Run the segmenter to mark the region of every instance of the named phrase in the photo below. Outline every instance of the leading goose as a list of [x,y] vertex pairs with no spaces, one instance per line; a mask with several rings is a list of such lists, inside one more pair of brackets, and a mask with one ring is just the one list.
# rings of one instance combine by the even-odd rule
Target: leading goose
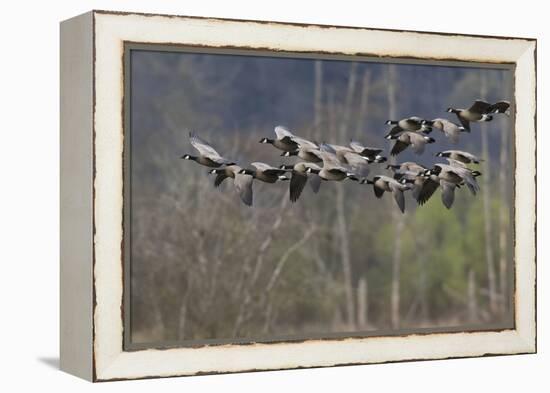
[[321,167],[313,163],[299,162],[293,165],[281,165],[280,169],[291,172],[291,177],[289,187],[289,195],[291,202],[296,202],[300,196],[306,183],[307,183],[309,178],[309,183],[314,193],[319,191],[321,180],[319,176],[313,173],[308,173],[308,169],[311,168],[317,172],[321,170]]
[[[490,121],[494,118],[490,113],[498,113],[494,111],[501,111],[506,103],[505,101],[491,104],[482,100],[477,100],[467,109],[460,109],[449,107],[446,112],[455,113],[465,130],[470,131],[470,122],[481,122]],[[507,106],[505,110],[506,112]]]
[[199,156],[194,156],[187,154],[184,155],[180,158],[187,160],[191,160],[196,162],[204,166],[210,167],[217,168],[223,165],[233,165],[236,163],[228,159],[224,158],[207,142],[201,138],[193,132],[189,132],[189,139],[192,146],[199,152]]
[[404,184],[392,178],[381,175],[375,177],[371,180],[366,179],[366,183],[373,185],[374,194],[377,198],[381,198],[385,192],[392,192],[395,200],[401,212],[404,213],[405,209],[404,191],[405,191],[411,188],[408,184]]
[[227,178],[232,178],[235,187],[238,192],[243,203],[248,206],[251,206],[253,201],[253,191],[252,189],[253,177],[247,174],[239,173],[244,169],[236,165],[231,165],[223,168],[213,169],[208,172],[211,174],[215,174],[217,175],[214,182],[214,186],[217,187]]
[[254,162],[250,164],[255,168],[255,170],[245,169],[241,169],[238,173],[252,176],[255,179],[268,183],[274,183],[279,180],[282,181],[291,180],[283,174],[287,172],[283,169],[274,167],[270,165],[260,162]]
[[295,136],[286,127],[278,125],[280,126],[276,126],[274,130],[276,135],[276,139],[271,139],[264,137],[258,142],[265,144],[271,144],[278,149],[284,151],[293,151],[298,148],[298,144],[292,139]]

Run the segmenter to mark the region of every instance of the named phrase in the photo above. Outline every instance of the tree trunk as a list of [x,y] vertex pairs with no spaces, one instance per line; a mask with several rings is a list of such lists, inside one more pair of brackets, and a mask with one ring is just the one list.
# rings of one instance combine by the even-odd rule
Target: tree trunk
[[467,305],[468,303],[468,323],[476,323],[478,320],[478,313],[477,296],[476,291],[477,293],[475,278],[475,273],[471,267],[468,272],[467,298],[468,300]]
[[[392,218],[395,228],[394,245],[392,259],[392,271],[391,288],[390,309],[391,327],[397,330],[400,326],[400,267],[401,261],[402,235],[404,228],[404,215],[399,212],[395,206],[392,206]],[[388,88],[388,106],[389,116],[391,120],[396,119],[397,113],[397,99],[396,94],[397,74],[395,65],[389,65],[388,68],[387,84]],[[391,157],[390,163],[395,164],[395,158]]]
[[317,59],[314,63],[314,118],[315,132],[315,136],[318,137],[318,130],[321,125],[322,121],[322,99],[323,95],[322,92],[323,78],[323,74],[322,61]]
[[356,135],[362,135],[366,133],[364,129],[366,121],[369,98],[369,92],[371,72],[367,70],[364,72],[362,82],[362,89],[360,98],[359,109],[357,116],[357,124],[355,132]]
[[[352,264],[350,252],[349,237],[345,206],[346,205],[345,196],[344,183],[338,183],[336,189],[336,203],[337,227],[340,249],[340,254],[343,272],[346,298],[346,322],[349,329],[356,329],[355,306],[355,302],[353,288],[353,279]],[[336,121],[336,111],[333,100],[331,104],[332,120],[331,128],[335,131],[339,131],[340,136],[339,140],[346,140],[351,116],[351,110],[356,84],[357,63],[351,63],[345,101],[341,112],[342,114],[339,122],[340,128]]]
[[364,276],[359,279],[357,293],[357,325],[359,329],[364,329],[368,328],[368,285],[367,278],[368,277]]
[[[487,274],[489,301],[489,310],[493,316],[497,311],[498,304],[497,303],[496,282],[494,262],[493,237],[493,232],[491,212],[490,187],[490,159],[488,145],[488,128],[484,123],[481,127],[481,134],[482,156],[485,161],[483,163],[483,174],[482,178],[483,186],[482,194],[483,198],[484,225],[485,245],[485,251],[487,270]],[[487,80],[485,76],[481,76],[480,87],[480,95],[481,99],[486,99],[487,93]]]

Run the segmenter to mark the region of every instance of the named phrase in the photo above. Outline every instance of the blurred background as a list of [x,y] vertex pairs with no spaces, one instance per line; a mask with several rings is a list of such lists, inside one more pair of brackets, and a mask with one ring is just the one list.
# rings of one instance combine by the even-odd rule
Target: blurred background
[[[187,137],[190,129],[212,143],[223,156],[237,160],[242,167],[257,160],[274,165],[296,162],[271,146],[257,143],[263,137],[274,138],[273,127],[286,124],[297,136],[344,145],[352,138],[371,146],[380,146],[388,156],[392,143],[383,138],[388,128],[383,122],[415,115],[428,119],[444,117],[458,123],[455,115],[444,111],[449,107],[468,108],[475,99],[513,101],[512,71],[503,69],[365,62],[131,50],[131,212],[124,227],[131,230],[130,292],[129,306],[131,343],[151,346],[176,344],[190,340],[231,339],[270,339],[353,332],[376,334],[437,328],[476,329],[511,326],[513,284],[511,266],[513,235],[509,217],[513,208],[513,119],[503,115],[486,124],[472,123],[472,134],[462,134],[459,144],[452,144],[436,129],[431,134],[436,140],[421,157],[406,151],[398,156],[395,162],[414,161],[430,166],[439,160],[434,153],[449,149],[467,150],[486,159],[479,167],[481,191],[475,198],[464,187],[458,191],[451,211],[442,206],[439,190],[422,208],[407,194],[405,215],[400,213],[390,193],[376,200],[371,187],[349,182],[324,182],[316,195],[307,186],[297,204],[288,201],[288,182],[269,184],[254,181],[254,207],[243,205],[229,180],[216,190],[207,168],[179,158],[183,153],[196,154]],[[372,164],[370,174],[389,174],[384,164]]]

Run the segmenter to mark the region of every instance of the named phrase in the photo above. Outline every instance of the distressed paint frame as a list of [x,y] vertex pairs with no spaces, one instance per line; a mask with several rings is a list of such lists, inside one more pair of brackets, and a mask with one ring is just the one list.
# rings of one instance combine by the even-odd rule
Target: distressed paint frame
[[[91,132],[93,169],[90,177],[93,182],[93,202],[90,213],[93,219],[93,246],[91,252],[93,268],[92,294],[81,300],[93,314],[91,356],[83,352],[77,360],[90,365],[92,376],[79,375],[95,381],[312,367],[508,354],[536,353],[536,39],[488,37],[344,27],[291,24],[160,15],[132,14],[94,11],[89,15],[92,19],[93,63],[91,92],[93,96],[93,126]],[[125,42],[147,43],[284,52],[378,57],[382,60],[391,58],[515,64],[515,129],[521,129],[522,138],[515,138],[516,164],[515,183],[515,249],[515,328],[497,331],[420,334],[392,337],[347,338],[336,340],[311,339],[301,342],[237,344],[181,348],[124,351],[123,342],[123,205],[124,106],[123,57]],[[70,325],[70,320],[61,319],[62,328]],[[62,282],[70,279],[61,275]]]

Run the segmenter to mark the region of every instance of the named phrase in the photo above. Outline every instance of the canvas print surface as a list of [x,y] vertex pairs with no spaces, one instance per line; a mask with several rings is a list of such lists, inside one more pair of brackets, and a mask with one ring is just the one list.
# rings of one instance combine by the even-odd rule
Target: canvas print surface
[[513,69],[505,67],[470,64],[391,62],[369,59],[317,59],[288,55],[276,57],[254,54],[210,53],[142,48],[127,50],[126,141],[126,181],[128,185],[124,226],[130,247],[126,250],[127,286],[125,305],[125,331],[128,346],[159,347],[231,342],[272,341],[444,331],[483,330],[513,327],[512,279],[514,142]]

